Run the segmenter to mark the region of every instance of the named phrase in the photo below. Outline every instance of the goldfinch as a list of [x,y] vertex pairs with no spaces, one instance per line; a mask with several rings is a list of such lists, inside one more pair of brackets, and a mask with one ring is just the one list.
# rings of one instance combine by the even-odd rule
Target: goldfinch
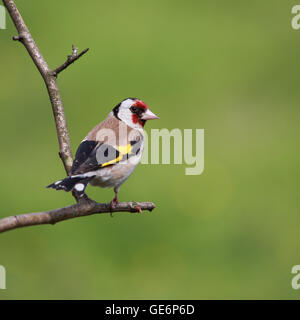
[[114,107],[106,119],[93,128],[83,140],[79,146],[76,153],[70,176],[62,180],[57,181],[46,187],[58,190],[63,190],[68,191],[75,190],[78,195],[82,197],[88,184],[101,187],[113,187],[115,195],[111,203],[112,208],[118,201],[118,192],[120,187],[132,173],[140,160],[144,149],[144,139],[143,128],[147,120],[158,119],[156,115],[150,111],[147,105],[137,98],[127,98]]

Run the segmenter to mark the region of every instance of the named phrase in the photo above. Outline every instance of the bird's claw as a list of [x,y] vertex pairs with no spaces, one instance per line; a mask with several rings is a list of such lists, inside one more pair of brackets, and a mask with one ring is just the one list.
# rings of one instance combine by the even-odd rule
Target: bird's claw
[[118,201],[114,198],[110,203],[109,205],[110,209],[110,216],[113,217],[112,212],[113,214],[113,209],[115,209],[117,204],[118,204]]

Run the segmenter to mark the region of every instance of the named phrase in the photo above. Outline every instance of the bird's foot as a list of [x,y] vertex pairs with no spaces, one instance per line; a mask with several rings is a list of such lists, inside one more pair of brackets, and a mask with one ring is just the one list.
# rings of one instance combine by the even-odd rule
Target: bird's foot
[[118,199],[116,198],[114,198],[110,203],[110,216],[113,217],[112,213],[113,211],[116,207],[118,203]]

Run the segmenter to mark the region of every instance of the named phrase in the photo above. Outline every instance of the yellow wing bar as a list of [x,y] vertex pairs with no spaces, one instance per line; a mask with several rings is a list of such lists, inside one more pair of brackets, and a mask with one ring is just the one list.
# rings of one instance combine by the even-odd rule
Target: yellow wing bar
[[101,167],[104,167],[118,162],[122,160],[123,156],[126,155],[130,153],[132,149],[132,145],[130,144],[129,144],[125,146],[118,146],[116,147],[119,152],[119,156],[114,159],[102,164],[101,163]]

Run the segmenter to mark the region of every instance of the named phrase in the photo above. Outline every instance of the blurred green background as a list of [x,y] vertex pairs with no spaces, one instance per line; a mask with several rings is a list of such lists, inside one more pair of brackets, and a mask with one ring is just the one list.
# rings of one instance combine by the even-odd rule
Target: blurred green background
[[[58,77],[68,123],[73,151],[88,131],[108,114],[113,106],[127,96],[135,96],[145,101],[160,117],[159,121],[146,123],[147,133],[152,128],[205,128],[205,170],[201,176],[185,176],[185,165],[140,165],[120,190],[120,200],[153,201],[158,206],[152,213],[134,214],[97,215],[66,221],[53,226],[41,226],[18,229],[0,235],[0,264],[7,268],[7,290],[0,290],[0,299],[113,299],[225,299],[300,298],[300,292],[291,288],[291,266],[300,264],[299,133],[299,108],[300,32],[291,28],[291,9],[298,1],[183,0],[115,1],[47,1],[21,0],[16,3],[49,65],[54,68],[65,61],[73,43],[81,49],[89,47],[91,51]],[[16,31],[7,14],[7,30],[0,30],[1,182],[1,204],[0,217],[56,208],[74,203],[71,194],[45,189],[46,185],[65,176],[59,154],[52,112],[43,81],[22,45],[11,40]],[[113,190],[88,187],[87,193],[98,202],[109,202],[113,195]]]

